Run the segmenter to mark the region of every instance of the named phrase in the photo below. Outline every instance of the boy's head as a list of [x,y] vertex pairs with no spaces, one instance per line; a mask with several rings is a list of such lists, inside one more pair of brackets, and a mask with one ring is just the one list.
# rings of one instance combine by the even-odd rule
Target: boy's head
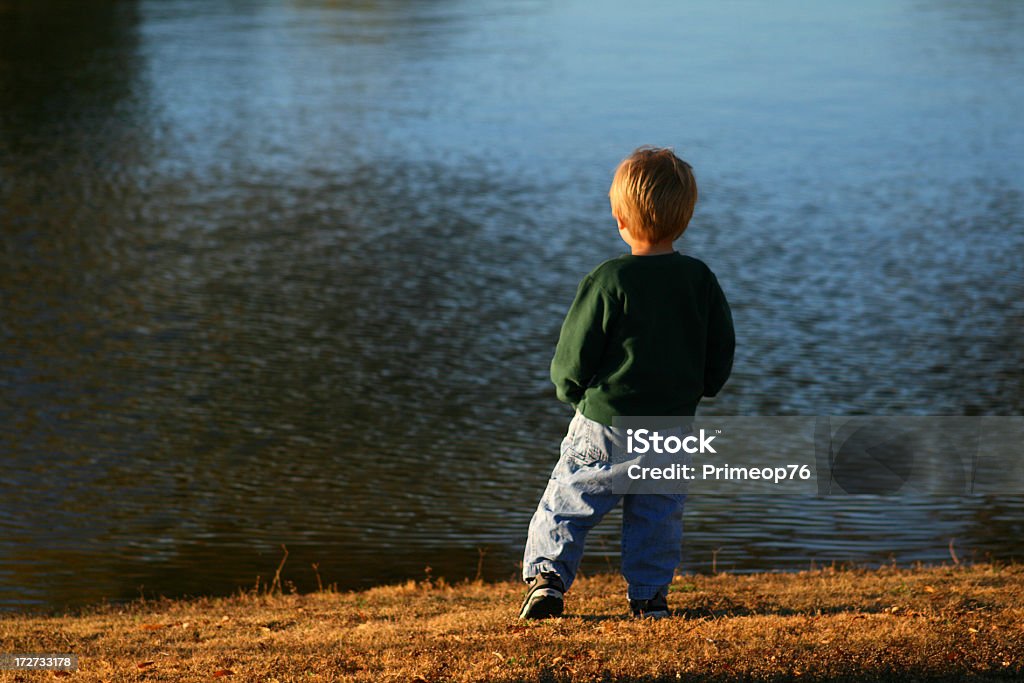
[[698,193],[692,167],[674,154],[671,149],[645,146],[639,148],[620,163],[615,173],[609,193],[612,212],[620,224],[620,229],[627,229],[634,239],[652,244],[674,240],[683,234],[692,216]]

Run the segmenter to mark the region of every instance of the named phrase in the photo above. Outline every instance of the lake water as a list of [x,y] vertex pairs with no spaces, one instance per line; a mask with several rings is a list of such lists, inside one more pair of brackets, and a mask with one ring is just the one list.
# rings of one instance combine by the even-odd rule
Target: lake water
[[[89,4],[48,0],[0,5],[0,609],[48,609],[149,595],[224,594],[270,580],[287,545],[283,578],[305,592],[321,581],[348,588],[433,575],[473,577],[505,578],[516,573],[529,518],[555,460],[571,411],[556,401],[546,372],[562,318],[582,274],[622,250],[605,194],[616,162],[640,143],[669,145],[695,166],[702,197],[682,248],[715,269],[733,306],[739,344],[734,375],[720,397],[701,406],[708,415],[1021,415],[1024,409],[1024,4],[1008,0],[821,2],[327,2],[154,1]],[[791,570],[829,562],[942,562],[952,539],[961,559],[1024,556],[1024,498],[819,499],[693,497],[687,509],[684,571]],[[585,571],[617,566],[616,514],[594,531]]]

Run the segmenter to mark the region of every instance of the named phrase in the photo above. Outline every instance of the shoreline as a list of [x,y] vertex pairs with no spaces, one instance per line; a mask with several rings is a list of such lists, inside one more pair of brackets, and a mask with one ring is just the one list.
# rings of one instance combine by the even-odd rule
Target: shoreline
[[[828,568],[791,572],[676,576],[669,598],[673,617],[656,622],[627,619],[624,582],[617,574],[582,576],[567,595],[564,618],[524,623],[515,618],[525,587],[518,581],[449,583],[439,578],[347,592],[330,590],[310,593],[243,592],[227,597],[137,599],[127,604],[99,604],[62,615],[0,614],[0,653],[72,653],[80,658],[74,680],[190,680],[226,676],[259,681],[326,680],[377,681],[737,680],[778,681],[1024,679],[1024,565],[977,564],[913,568],[843,569]],[[30,680],[26,671],[0,671],[0,681]]]

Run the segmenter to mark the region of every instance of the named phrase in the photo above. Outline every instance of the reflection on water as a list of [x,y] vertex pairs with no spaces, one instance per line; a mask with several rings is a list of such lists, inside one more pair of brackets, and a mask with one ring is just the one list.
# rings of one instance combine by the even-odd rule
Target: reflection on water
[[[0,4],[0,443],[7,467],[0,495],[0,607],[47,607],[148,594],[227,592],[272,572],[287,544],[286,576],[304,590],[315,587],[314,561],[325,583],[354,587],[432,572],[454,578],[475,574],[480,547],[489,578],[510,576],[569,414],[554,399],[546,371],[561,319],[581,274],[620,250],[604,196],[614,163],[639,142],[670,144],[695,164],[703,196],[684,248],[712,264],[733,304],[740,344],[734,379],[705,412],[723,414],[1021,414],[1024,300],[1020,129],[1023,9],[1012,3],[874,3],[815,10],[785,2],[765,17],[756,4],[627,10],[613,3],[253,3],[129,2],[98,9],[51,1]],[[811,561],[942,561],[953,536],[963,556],[1019,557],[1024,501],[795,499],[692,499],[687,518],[686,569],[726,568],[735,571],[807,567]],[[615,562],[616,518],[595,530],[589,567]]]

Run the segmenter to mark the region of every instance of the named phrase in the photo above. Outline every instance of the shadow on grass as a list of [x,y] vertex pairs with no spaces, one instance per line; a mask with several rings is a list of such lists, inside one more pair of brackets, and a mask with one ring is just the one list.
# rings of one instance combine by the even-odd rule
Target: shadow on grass
[[[879,614],[887,612],[886,608],[879,606],[845,605],[803,609],[795,609],[776,606],[770,606],[754,609],[737,604],[728,604],[711,607],[691,607],[679,609],[670,609],[670,617],[681,617],[687,620],[696,621],[752,616],[804,616],[808,617],[823,616],[832,616],[840,614]],[[578,618],[585,621],[597,623],[605,621],[633,619],[629,615],[583,614],[568,612],[562,615],[566,618]]]

